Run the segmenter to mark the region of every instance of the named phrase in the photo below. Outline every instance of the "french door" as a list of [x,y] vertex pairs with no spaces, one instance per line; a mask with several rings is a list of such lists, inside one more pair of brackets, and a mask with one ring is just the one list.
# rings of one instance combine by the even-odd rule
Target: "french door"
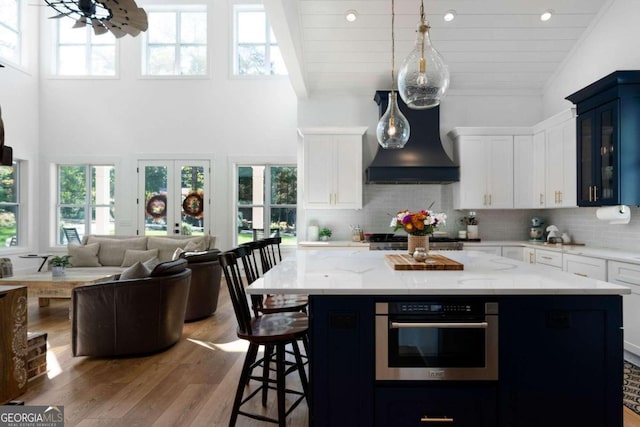
[[209,189],[210,167],[209,161],[195,160],[147,160],[138,162],[138,187],[139,233],[143,235],[200,235],[209,234],[210,214],[210,204]]

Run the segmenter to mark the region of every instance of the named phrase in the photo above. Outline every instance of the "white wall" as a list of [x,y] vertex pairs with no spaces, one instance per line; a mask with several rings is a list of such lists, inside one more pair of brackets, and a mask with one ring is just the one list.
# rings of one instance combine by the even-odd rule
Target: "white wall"
[[[209,217],[212,233],[218,236],[216,246],[225,249],[231,247],[233,226],[232,166],[229,159],[258,159],[290,158],[295,161],[297,116],[297,101],[287,77],[241,79],[230,77],[231,35],[231,9],[228,2],[216,2],[209,8],[209,43],[210,75],[205,78],[185,79],[140,78],[140,38],[124,37],[119,44],[120,73],[117,79],[70,79],[52,78],[45,72],[41,82],[41,128],[40,165],[44,173],[40,180],[43,202],[53,208],[55,192],[50,191],[52,164],[61,161],[112,161],[117,164],[116,203],[117,217],[116,234],[135,234],[139,213],[135,202],[137,194],[137,178],[135,168],[138,160],[151,158],[208,159],[212,162],[212,194],[213,212]],[[48,248],[57,229],[43,214],[41,224],[43,231],[39,247]],[[43,36],[43,52],[48,52],[47,41]]]
[[608,3],[601,11],[596,21],[590,26],[588,31],[564,62],[553,77],[548,83],[543,96],[543,109],[545,117],[549,117],[573,105],[563,98],[616,70],[625,70],[640,69],[640,51],[638,43],[640,39],[640,26],[637,21],[640,16],[640,0],[615,0]]

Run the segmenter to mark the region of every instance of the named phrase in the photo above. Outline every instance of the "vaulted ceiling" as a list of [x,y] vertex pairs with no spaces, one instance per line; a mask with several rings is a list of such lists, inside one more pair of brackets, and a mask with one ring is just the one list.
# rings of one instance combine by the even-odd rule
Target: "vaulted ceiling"
[[[466,93],[541,93],[544,86],[609,1],[605,0],[424,0],[425,10],[431,29],[431,40],[448,65],[451,75],[450,91]],[[265,5],[289,70],[291,81],[299,98],[321,93],[334,92],[371,95],[376,89],[389,89],[391,84],[391,0],[265,0]],[[419,20],[420,0],[395,0],[396,69],[414,47],[416,25]],[[344,18],[347,10],[357,10],[357,21],[349,22]],[[455,10],[457,15],[453,21],[445,23],[443,16],[448,10]],[[540,14],[548,9],[553,10],[553,16],[546,22],[540,21]]]

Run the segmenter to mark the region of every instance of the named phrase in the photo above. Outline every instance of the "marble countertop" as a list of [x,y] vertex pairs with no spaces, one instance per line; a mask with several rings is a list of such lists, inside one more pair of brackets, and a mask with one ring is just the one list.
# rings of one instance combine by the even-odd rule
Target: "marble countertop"
[[394,271],[384,260],[384,254],[397,254],[397,251],[365,251],[353,249],[333,250],[329,251],[308,249],[296,251],[246,289],[249,294],[374,295],[402,295],[406,294],[423,295],[621,295],[630,293],[629,288],[601,281],[569,274],[541,269],[519,261],[471,250],[455,251],[432,251],[464,264],[464,271]]

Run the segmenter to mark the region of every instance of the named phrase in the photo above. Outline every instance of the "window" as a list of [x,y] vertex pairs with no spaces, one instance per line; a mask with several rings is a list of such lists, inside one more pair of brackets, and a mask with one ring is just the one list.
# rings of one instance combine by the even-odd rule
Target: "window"
[[164,9],[157,9],[147,8],[149,28],[145,34],[145,43],[143,57],[143,74],[153,76],[190,76],[205,75],[207,71],[207,18],[206,7],[202,6],[187,7]]
[[[281,236],[283,244],[296,244],[297,238],[296,222],[297,210],[297,167],[288,165],[239,165],[237,169],[237,209],[236,213],[237,223],[237,244],[259,239],[270,236]],[[267,231],[265,224],[269,225]]]
[[66,242],[62,228],[67,227],[75,228],[80,236],[87,234],[114,234],[115,230],[114,223],[114,196],[115,168],[111,165],[59,165],[58,170],[58,226],[59,230],[57,243],[62,244]]
[[11,166],[0,166],[0,246],[17,246],[20,242],[20,210],[19,177],[19,163],[15,163]]
[[234,12],[235,43],[234,52],[234,75],[286,75],[287,71],[274,35],[262,5],[251,4],[253,5],[234,5]]
[[17,64],[21,64],[21,2],[18,0],[0,0],[0,57]]
[[56,35],[57,39],[55,61],[54,74],[62,76],[116,76],[116,49],[115,38],[111,32],[97,36],[93,33],[93,28],[89,25],[74,29],[72,23],[69,19],[58,19]]

